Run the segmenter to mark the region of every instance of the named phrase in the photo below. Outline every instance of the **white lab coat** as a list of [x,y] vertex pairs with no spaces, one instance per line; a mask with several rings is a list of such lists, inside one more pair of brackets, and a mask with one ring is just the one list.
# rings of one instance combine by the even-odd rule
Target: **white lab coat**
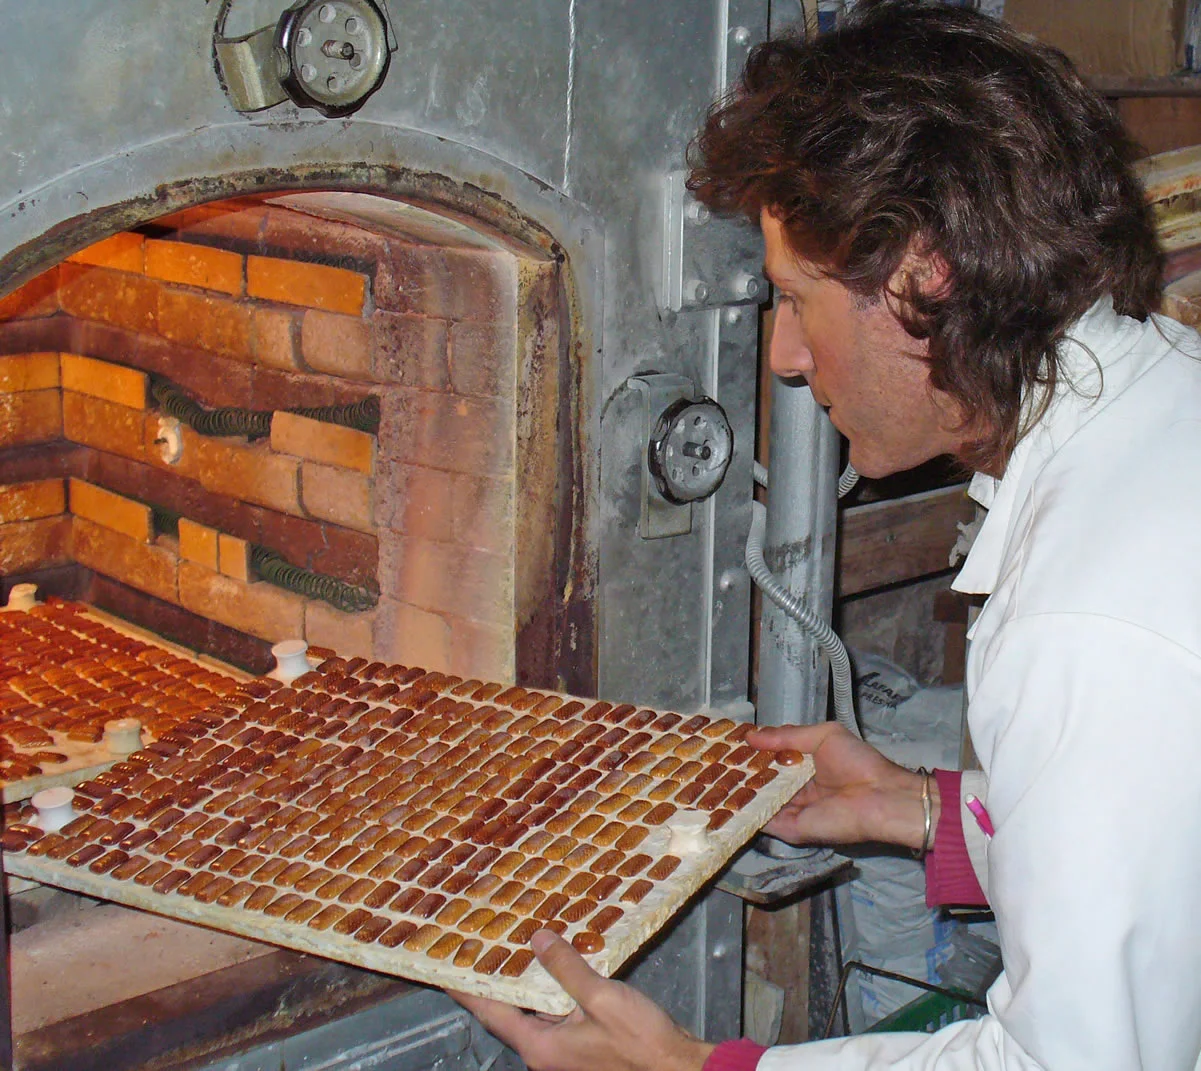
[[[972,631],[967,680],[971,736],[989,782],[987,805],[997,832],[987,849],[987,889],[997,918],[1005,970],[988,994],[990,1015],[931,1034],[870,1035],[768,1050],[758,1071],[850,1071],[857,1068],[1126,1071],[1190,1071],[1201,1064],[1201,340],[1192,330],[1160,318],[1144,324],[1115,315],[1107,299],[1084,315],[1063,351],[1075,391],[1061,385],[1051,410],[1018,445],[1001,481],[977,475],[971,491],[990,510],[956,584],[961,591],[992,592]],[[965,814],[966,834],[981,836]]]

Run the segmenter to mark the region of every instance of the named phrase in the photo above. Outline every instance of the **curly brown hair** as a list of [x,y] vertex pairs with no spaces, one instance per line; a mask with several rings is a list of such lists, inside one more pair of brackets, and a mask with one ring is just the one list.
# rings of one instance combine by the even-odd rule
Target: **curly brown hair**
[[[1018,439],[1046,406],[1058,377],[1057,346],[1072,323],[1098,299],[1109,293],[1118,312],[1144,320],[1160,303],[1162,259],[1148,207],[1130,166],[1138,154],[1108,105],[1084,84],[1063,54],[971,10],[922,5],[911,0],[862,1],[846,27],[810,40],[783,37],[753,49],[738,88],[714,106],[691,151],[690,189],[714,211],[742,211],[757,221],[764,208],[780,220],[793,251],[865,299],[881,298],[907,252],[930,256],[946,268],[946,284],[931,294],[912,278],[899,294],[902,324],[913,337],[928,340],[931,386],[950,394],[963,408],[966,429],[988,429],[961,454],[963,463],[992,472],[1002,467]],[[1024,415],[1023,394],[1042,404]]]

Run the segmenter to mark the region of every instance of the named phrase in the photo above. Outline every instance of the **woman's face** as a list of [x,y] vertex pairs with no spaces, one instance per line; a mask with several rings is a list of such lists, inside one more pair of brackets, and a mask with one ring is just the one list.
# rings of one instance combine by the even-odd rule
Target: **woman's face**
[[766,243],[765,270],[779,293],[770,350],[771,369],[783,378],[804,377],[818,403],[827,409],[832,423],[850,442],[850,461],[863,476],[876,478],[911,468],[941,454],[955,454],[969,439],[960,427],[960,409],[950,396],[930,386],[925,343],[908,335],[885,299],[869,303],[791,252],[782,223],[765,210],[760,220]]

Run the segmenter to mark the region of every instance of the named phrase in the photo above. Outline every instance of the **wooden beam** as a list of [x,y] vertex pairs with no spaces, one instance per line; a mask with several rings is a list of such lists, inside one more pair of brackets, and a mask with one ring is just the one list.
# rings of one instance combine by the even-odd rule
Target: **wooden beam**
[[809,924],[810,912],[808,900],[795,900],[782,906],[767,908],[751,906],[747,912],[746,933],[746,968],[760,974],[763,978],[784,990],[784,1003],[779,1035],[773,1039],[761,1039],[761,1043],[788,1045],[808,1041]]
[[958,484],[897,499],[850,507],[841,512],[838,543],[838,594],[843,597],[948,570],[950,552],[958,536],[957,523],[972,521],[976,506],[966,495],[967,484]]
[[1174,75],[1147,77],[1116,75],[1087,75],[1084,80],[1098,94],[1112,98],[1145,97],[1192,96],[1201,95],[1201,78],[1196,73],[1182,72]]
[[1128,133],[1147,154],[1155,154],[1197,144],[1201,139],[1201,96],[1186,97],[1128,97],[1117,100],[1118,116]]

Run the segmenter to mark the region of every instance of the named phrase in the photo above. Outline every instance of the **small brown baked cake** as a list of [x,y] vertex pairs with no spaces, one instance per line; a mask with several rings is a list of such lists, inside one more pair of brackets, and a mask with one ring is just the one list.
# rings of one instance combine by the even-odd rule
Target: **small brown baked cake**
[[99,765],[112,757],[102,745],[106,722],[126,718],[137,718],[148,741],[160,738],[178,724],[232,692],[239,680],[151,643],[135,639],[90,615],[86,607],[54,598],[29,610],[0,611],[0,786],[7,788],[6,797],[23,794],[19,783],[79,767]]

